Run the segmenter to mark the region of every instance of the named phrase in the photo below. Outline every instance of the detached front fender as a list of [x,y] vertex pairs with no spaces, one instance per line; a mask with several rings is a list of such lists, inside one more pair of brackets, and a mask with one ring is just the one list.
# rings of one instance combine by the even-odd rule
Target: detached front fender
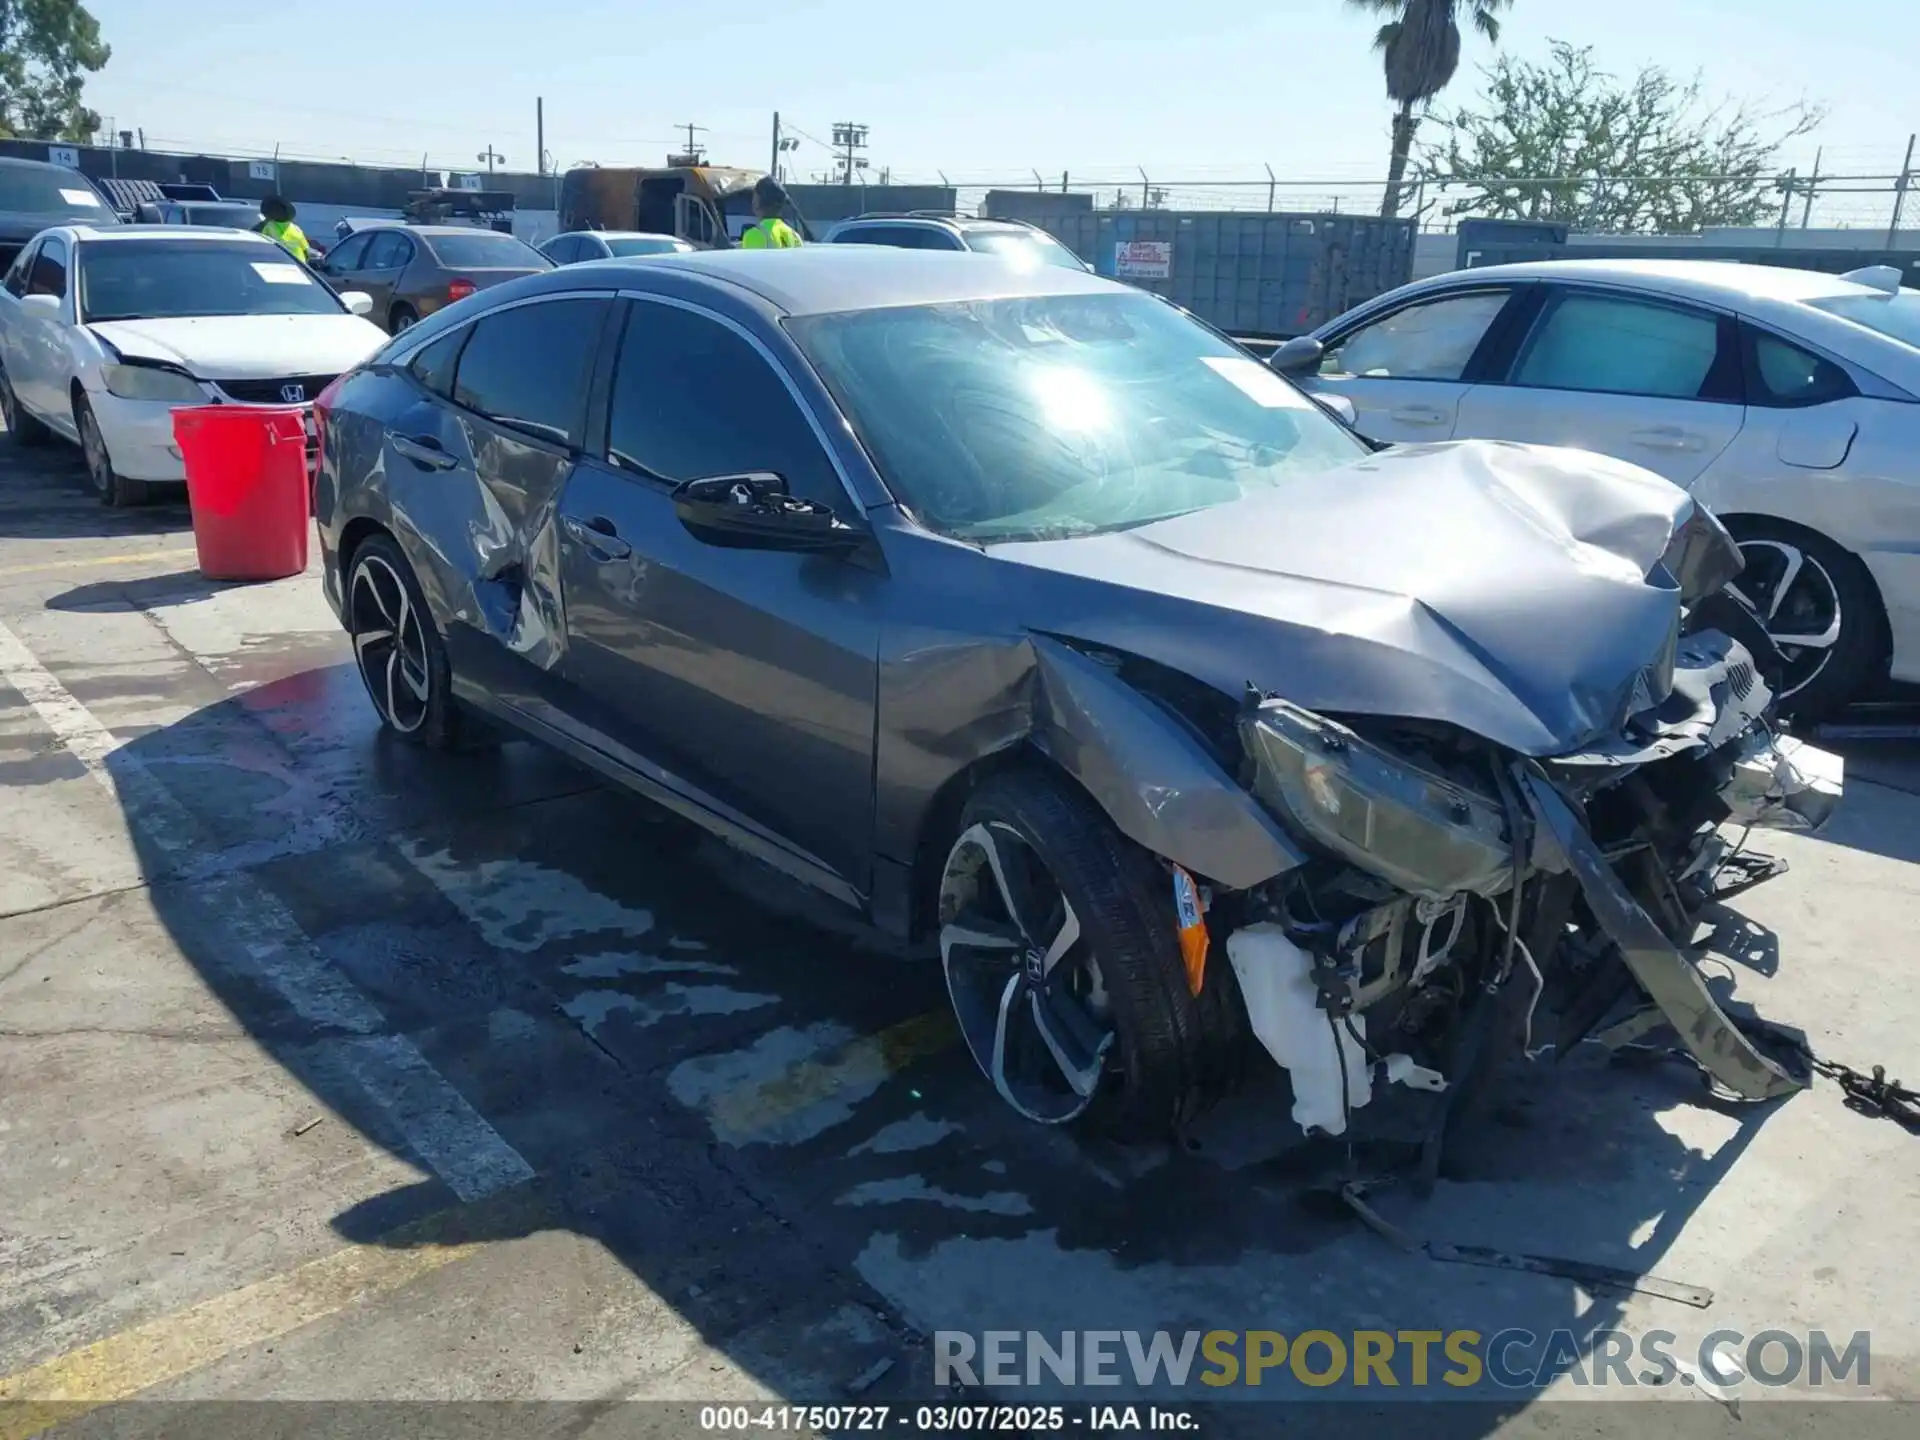
[[1250,888],[1304,863],[1307,856],[1251,794],[1227,775],[1203,747],[1168,715],[1101,664],[1058,640],[1036,635],[1031,640],[1035,662],[1031,738],[1039,748],[1086,789],[1122,833],[1149,850],[1200,876],[1234,889]]

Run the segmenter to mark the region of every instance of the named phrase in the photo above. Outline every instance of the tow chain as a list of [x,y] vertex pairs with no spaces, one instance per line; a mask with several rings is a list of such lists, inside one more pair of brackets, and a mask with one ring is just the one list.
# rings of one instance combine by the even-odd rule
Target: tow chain
[[[1836,1083],[1844,1094],[1846,1107],[1867,1117],[1891,1119],[1912,1134],[1920,1135],[1920,1092],[1903,1084],[1898,1078],[1889,1079],[1885,1067],[1877,1064],[1865,1073],[1845,1064],[1816,1055],[1804,1040],[1767,1022],[1755,1019],[1734,1019],[1734,1026],[1774,1058],[1807,1075],[1819,1075]],[[1675,1058],[1698,1067],[1698,1062],[1684,1049],[1636,1045],[1622,1047],[1622,1051],[1654,1058]]]

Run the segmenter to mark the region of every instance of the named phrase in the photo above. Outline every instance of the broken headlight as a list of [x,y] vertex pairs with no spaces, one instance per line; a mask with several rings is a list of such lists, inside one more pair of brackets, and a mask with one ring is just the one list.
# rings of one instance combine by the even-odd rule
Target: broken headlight
[[1255,791],[1261,800],[1301,833],[1359,867],[1409,893],[1442,896],[1464,891],[1489,896],[1505,890],[1512,878],[1512,856],[1504,812],[1498,800],[1372,744],[1342,725],[1280,700],[1266,700],[1244,715],[1240,725],[1243,742],[1256,764]]

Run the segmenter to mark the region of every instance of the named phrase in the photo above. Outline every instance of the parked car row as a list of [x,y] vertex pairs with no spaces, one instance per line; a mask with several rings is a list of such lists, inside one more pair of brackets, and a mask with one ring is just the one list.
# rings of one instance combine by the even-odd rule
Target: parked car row
[[63,225],[44,230],[20,251],[0,283],[0,409],[13,444],[33,447],[57,435],[80,446],[93,487],[108,506],[140,504],[152,483],[180,483],[185,476],[170,417],[177,406],[213,403],[304,404],[377,349],[387,336],[364,318],[373,303],[363,292],[336,295],[270,240],[242,231],[167,226]]
[[[1690,490],[1724,518],[1746,554],[1744,589],[1789,657],[1786,693],[1806,714],[1832,710],[1881,676],[1920,681],[1920,519],[1911,500],[1920,430],[1920,299],[1891,272],[1838,277],[1730,263],[1595,261],[1500,267],[1442,276],[1388,293],[1273,353],[1270,364],[1374,442],[1404,445],[1475,437],[1574,446],[1632,461]],[[125,230],[95,189],[76,173],[36,162],[0,161],[0,243],[59,233],[8,273],[0,396],[27,436],[51,430],[87,446],[88,425],[99,434],[87,461],[104,497],[131,497],[148,481],[178,478],[169,445],[121,438],[122,394],[97,387],[100,304],[80,298],[76,251]],[[382,330],[395,335],[463,300],[561,264],[686,256],[695,248],[680,237],[629,231],[568,231],[535,248],[496,230],[375,219],[355,225],[310,271]],[[826,231],[826,245],[998,254],[1020,267],[1086,272],[1084,261],[1033,225],[916,212],[859,215]],[[249,378],[255,399],[312,393],[359,356],[290,353],[290,331],[278,326],[266,351],[205,366],[187,347],[171,358],[194,383]],[[186,320],[179,306],[209,305],[203,317],[236,319],[257,303],[268,316],[314,301],[317,287],[284,284],[173,294],[150,319]],[[247,273],[205,247],[181,251],[152,277]],[[368,351],[377,342],[364,325],[353,332]],[[191,225],[167,232],[184,246]]]

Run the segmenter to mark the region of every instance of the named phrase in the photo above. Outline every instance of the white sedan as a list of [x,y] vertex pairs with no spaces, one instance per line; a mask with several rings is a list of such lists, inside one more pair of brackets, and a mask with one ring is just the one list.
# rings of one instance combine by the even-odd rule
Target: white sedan
[[1742,545],[1749,567],[1735,584],[1754,604],[1791,661],[1784,688],[1803,715],[1831,712],[1880,675],[1920,682],[1920,290],[1901,287],[1898,271],[1883,267],[1839,276],[1762,265],[1686,261],[1576,260],[1489,267],[1451,273],[1394,290],[1279,348],[1270,363],[1318,394],[1346,396],[1364,435],[1396,444],[1479,437],[1570,446],[1627,458],[1689,489],[1721,517]]
[[172,434],[173,409],[213,403],[307,405],[338,375],[361,362],[389,338],[363,317],[372,304],[367,295],[336,295],[272,241],[246,232],[176,226],[62,227],[45,230],[24,248],[0,285],[0,409],[13,442],[31,447],[57,435],[81,446],[92,483],[108,506],[141,503],[151,483],[183,481],[184,466]]

